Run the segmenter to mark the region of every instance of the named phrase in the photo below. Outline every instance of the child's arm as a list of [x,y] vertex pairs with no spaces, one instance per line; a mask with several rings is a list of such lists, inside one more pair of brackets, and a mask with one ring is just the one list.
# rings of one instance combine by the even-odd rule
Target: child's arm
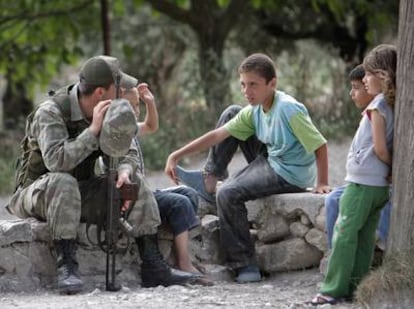
[[315,151],[316,160],[317,168],[317,185],[314,191],[314,192],[319,193],[326,193],[330,192],[330,188],[328,184],[328,157],[327,144],[325,143],[317,149]]
[[374,151],[378,158],[385,163],[391,166],[392,162],[392,157],[387,147],[386,140],[386,125],[384,117],[376,110],[370,110],[370,116],[372,127],[373,145],[374,143]]
[[[148,88],[148,85],[145,83],[140,83],[137,87],[132,89],[124,90],[123,97],[129,101],[133,108],[138,122],[137,123],[139,128],[138,136],[154,133],[158,130],[159,124],[159,118],[158,113],[153,94],[151,92]],[[145,118],[143,122],[138,121],[140,112],[139,109],[139,103],[140,99],[143,101],[146,107],[146,113]]]

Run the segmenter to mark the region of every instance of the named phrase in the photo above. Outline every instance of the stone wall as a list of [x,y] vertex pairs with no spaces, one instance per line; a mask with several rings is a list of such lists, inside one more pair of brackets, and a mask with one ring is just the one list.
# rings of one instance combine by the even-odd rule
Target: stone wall
[[[318,266],[321,259],[326,251],[326,240],[324,230],[324,214],[323,210],[324,196],[310,193],[275,195],[247,203],[249,221],[251,222],[251,234],[255,241],[259,266],[266,273],[295,270]],[[50,248],[50,237],[46,224],[33,219],[0,220],[0,291],[9,291],[32,290],[40,287],[53,287],[56,273],[55,264]],[[209,271],[225,273],[223,253],[218,242],[219,236],[219,224],[215,207],[200,200],[200,215],[202,222],[201,226],[191,231],[191,243],[190,250],[194,261],[204,264]],[[85,231],[85,225],[81,224],[78,231],[79,239],[78,257],[80,266],[80,273],[86,284],[102,288],[105,282],[106,256],[99,248],[88,241]],[[127,248],[124,254],[119,254],[117,261],[117,278],[123,285],[132,286],[139,284],[139,257],[134,240],[128,244],[125,239],[121,241]],[[165,259],[173,265],[172,236],[164,226],[159,233],[160,247]],[[90,232],[90,237],[93,241],[96,235],[93,226]],[[225,280],[230,277],[223,275],[219,277]]]
[[[248,217],[251,224],[251,234],[255,241],[257,257],[261,270],[267,273],[295,270],[318,266],[321,259],[327,250],[325,228],[324,195],[308,193],[285,194],[275,195],[253,201],[247,203]],[[200,214],[203,218],[202,231],[202,238],[205,243],[201,246],[203,255],[196,257],[207,263],[211,262],[219,264],[224,264],[223,255],[217,242],[219,230],[218,219],[215,208],[211,205],[201,201],[200,206]]]

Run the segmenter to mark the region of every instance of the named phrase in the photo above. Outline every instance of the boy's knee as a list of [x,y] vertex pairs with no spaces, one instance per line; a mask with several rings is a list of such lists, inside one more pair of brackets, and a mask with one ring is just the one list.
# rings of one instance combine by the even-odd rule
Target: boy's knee
[[239,192],[236,187],[232,186],[234,185],[223,184],[217,191],[216,193],[218,206],[221,207],[228,205],[231,201],[236,201],[240,199],[240,195]]
[[222,114],[227,116],[231,118],[235,116],[235,115],[239,113],[242,108],[240,105],[238,105],[234,104],[229,106],[224,110]]
[[178,193],[186,197],[192,201],[193,202],[197,202],[198,200],[198,194],[196,190],[190,187],[182,185],[181,185],[177,187],[180,191]]

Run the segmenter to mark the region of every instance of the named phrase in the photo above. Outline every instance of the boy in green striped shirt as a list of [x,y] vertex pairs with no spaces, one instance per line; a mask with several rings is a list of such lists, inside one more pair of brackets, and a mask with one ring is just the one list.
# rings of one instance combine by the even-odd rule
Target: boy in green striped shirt
[[[170,154],[167,160],[165,171],[175,182],[180,181],[196,189],[201,197],[217,205],[220,223],[220,236],[221,246],[225,252],[228,265],[237,272],[236,281],[240,283],[253,282],[261,280],[260,272],[256,261],[254,245],[250,235],[245,202],[275,194],[285,193],[302,192],[316,184],[314,191],[318,193],[329,193],[327,150],[326,140],[312,123],[306,107],[284,92],[276,90],[277,80],[274,62],[265,54],[252,54],[243,61],[239,67],[239,72],[241,89],[249,105],[243,108],[235,105],[229,107],[222,113],[216,128]],[[176,165],[178,161],[186,155],[211,148],[203,171],[187,171]],[[246,167],[223,183],[216,194],[215,190],[217,181],[228,177],[227,167],[239,146],[248,163]]]

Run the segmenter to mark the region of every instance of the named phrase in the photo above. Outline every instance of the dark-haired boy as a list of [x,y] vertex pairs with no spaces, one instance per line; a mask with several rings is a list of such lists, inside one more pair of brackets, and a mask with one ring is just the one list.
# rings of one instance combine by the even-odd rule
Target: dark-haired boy
[[[250,105],[243,108],[233,105],[226,109],[221,116],[215,129],[170,154],[166,163],[165,171],[175,181],[181,181],[197,190],[201,196],[217,204],[220,226],[220,236],[221,246],[226,254],[227,264],[237,272],[236,282],[242,283],[260,281],[261,277],[257,264],[254,245],[250,235],[245,202],[280,193],[302,192],[308,187],[313,187],[316,181],[315,192],[326,193],[330,190],[328,183],[327,142],[313,124],[305,106],[284,92],[276,91],[277,80],[274,62],[266,55],[257,53],[249,56],[241,63],[238,70],[242,93]],[[186,155],[208,149],[211,149],[203,172],[199,171],[187,171],[177,166],[178,161]],[[238,147],[240,147],[248,163],[246,167],[223,183],[215,196],[215,185],[218,179],[227,178],[227,167]]]

